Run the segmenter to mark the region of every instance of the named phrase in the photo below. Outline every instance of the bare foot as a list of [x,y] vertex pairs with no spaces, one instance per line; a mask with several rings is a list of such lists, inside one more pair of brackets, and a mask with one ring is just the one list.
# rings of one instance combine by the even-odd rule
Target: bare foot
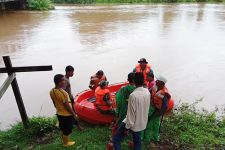
[[77,127],[79,131],[83,131],[84,129],[85,128],[80,125],[77,126]]
[[149,147],[150,148],[153,150],[157,150],[157,144],[154,142],[150,142]]

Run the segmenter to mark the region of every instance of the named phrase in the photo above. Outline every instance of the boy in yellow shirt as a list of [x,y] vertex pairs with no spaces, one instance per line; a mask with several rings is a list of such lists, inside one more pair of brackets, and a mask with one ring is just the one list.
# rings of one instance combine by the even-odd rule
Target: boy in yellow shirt
[[55,88],[54,88],[50,91],[50,95],[54,105],[56,109],[56,113],[59,123],[59,127],[62,133],[62,141],[64,146],[71,146],[75,144],[75,142],[70,140],[69,137],[69,136],[72,132],[73,125],[73,121],[76,117],[76,115],[72,108],[70,101],[70,99],[68,93],[62,89],[65,85],[65,80],[63,75],[59,74],[58,74],[54,76]]

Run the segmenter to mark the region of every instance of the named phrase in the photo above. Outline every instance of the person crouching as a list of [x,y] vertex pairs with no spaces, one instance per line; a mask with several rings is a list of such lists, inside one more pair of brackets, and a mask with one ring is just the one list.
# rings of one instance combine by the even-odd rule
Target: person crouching
[[105,114],[114,115],[115,113],[115,109],[114,111],[113,106],[110,92],[109,91],[107,88],[108,84],[108,83],[109,82],[104,80],[100,82],[98,87],[96,88],[95,93],[96,100],[95,104],[96,108],[100,113]]

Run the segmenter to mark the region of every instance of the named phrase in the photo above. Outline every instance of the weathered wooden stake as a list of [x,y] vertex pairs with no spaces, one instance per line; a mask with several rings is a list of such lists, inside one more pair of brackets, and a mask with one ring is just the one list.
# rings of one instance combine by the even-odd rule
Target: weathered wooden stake
[[[27,114],[25,108],[22,98],[18,85],[16,78],[17,77],[15,77],[11,84],[16,100],[19,110],[21,118],[25,128],[29,127],[28,126],[28,122],[29,122]],[[3,59],[6,67],[9,71],[12,67],[12,64],[9,56],[3,56]],[[8,72],[9,77],[13,72]]]
[[18,107],[23,124],[26,129],[28,126],[28,122],[29,122],[28,118],[24,105],[20,91],[18,85],[16,78],[16,72],[26,72],[43,71],[48,71],[52,70],[52,66],[51,65],[45,66],[29,66],[23,67],[25,66],[19,67],[13,67],[9,56],[3,56],[3,59],[5,64],[5,68],[0,68],[0,73],[8,73],[8,77],[0,88],[0,100],[2,96],[3,96],[7,89],[10,85],[11,84]]
[[11,84],[15,77],[16,76],[14,72],[12,75],[8,76],[8,77],[0,88],[0,100],[8,88]]

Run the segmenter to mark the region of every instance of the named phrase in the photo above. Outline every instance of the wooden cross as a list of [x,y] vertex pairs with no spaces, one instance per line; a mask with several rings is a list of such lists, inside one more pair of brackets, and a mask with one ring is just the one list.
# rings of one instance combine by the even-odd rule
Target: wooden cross
[[10,85],[11,84],[14,94],[17,104],[20,114],[24,127],[27,128],[28,126],[28,122],[29,122],[25,107],[23,102],[21,94],[19,88],[16,78],[16,72],[25,72],[42,71],[48,71],[52,70],[52,66],[51,65],[47,66],[35,66],[17,67],[13,67],[11,61],[10,57],[8,56],[3,56],[3,60],[5,65],[5,68],[0,68],[0,73],[8,73],[8,77],[0,88],[0,100],[4,94],[5,93],[7,89]]

